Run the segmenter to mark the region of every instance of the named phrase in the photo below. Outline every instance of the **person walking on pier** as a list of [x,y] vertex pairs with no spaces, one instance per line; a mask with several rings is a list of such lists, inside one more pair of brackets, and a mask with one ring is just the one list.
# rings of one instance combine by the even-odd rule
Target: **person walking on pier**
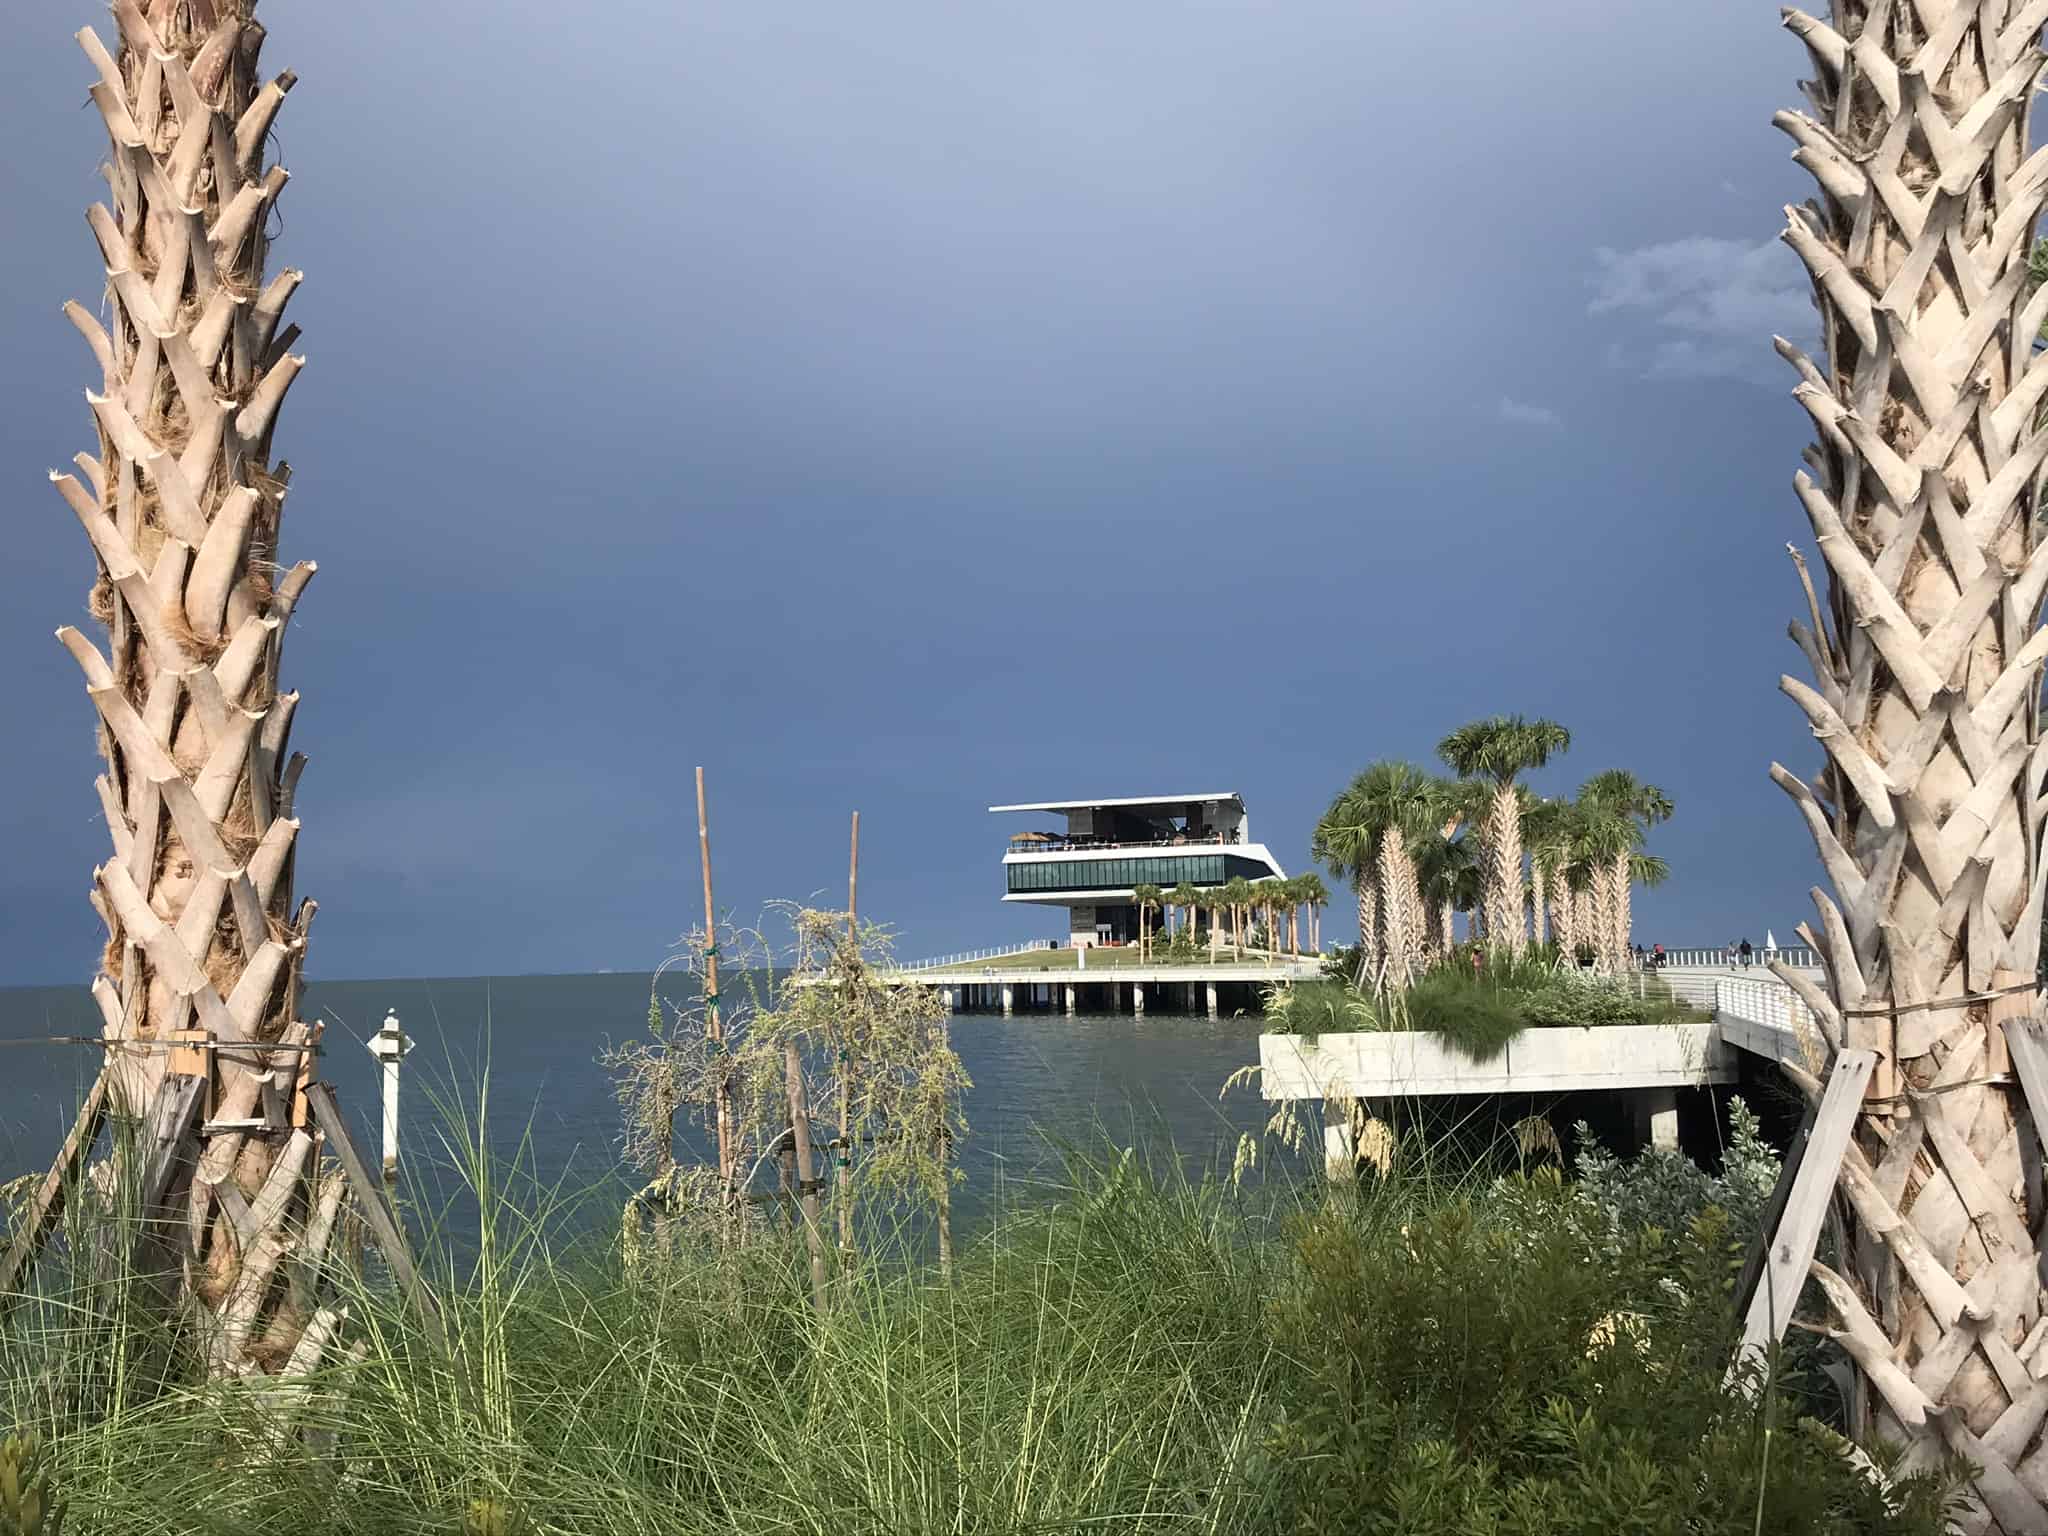
[[1739,950],[1740,964],[1742,968],[1749,968],[1752,962],[1753,954],[1753,948],[1749,940],[1745,937],[1740,941]]

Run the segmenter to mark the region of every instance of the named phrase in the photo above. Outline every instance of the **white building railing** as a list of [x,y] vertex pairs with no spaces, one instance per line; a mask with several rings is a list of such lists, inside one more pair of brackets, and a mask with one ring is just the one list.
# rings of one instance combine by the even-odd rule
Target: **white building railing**
[[[1664,959],[1665,967],[1724,969],[1740,963],[1739,956],[1731,956],[1726,946],[1710,948],[1666,949]],[[1751,963],[1753,967],[1764,968],[1766,975],[1769,961],[1775,959],[1799,969],[1819,969],[1821,964],[1819,954],[1808,946],[1792,945],[1769,950],[1758,947],[1753,949]]]
[[1776,1059],[1801,1061],[1808,1069],[1817,1071],[1827,1058],[1823,1038],[1807,1005],[1787,986],[1778,980],[1722,977],[1714,981],[1713,1006],[1725,1040]]
[[1035,951],[1047,951],[1055,947],[1044,938],[1015,944],[956,953],[937,957],[897,963],[893,969],[906,972],[944,968]]

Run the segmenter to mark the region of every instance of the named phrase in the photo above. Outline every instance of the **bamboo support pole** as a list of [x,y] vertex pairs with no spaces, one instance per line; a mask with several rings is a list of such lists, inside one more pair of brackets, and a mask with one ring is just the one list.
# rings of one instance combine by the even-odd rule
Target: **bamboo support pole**
[[[842,1137],[835,1181],[835,1202],[838,1208],[838,1242],[843,1254],[850,1254],[853,1248],[852,1167],[852,1079],[855,1068],[849,1041],[843,1033],[839,1064],[839,1122]],[[847,943],[850,981],[857,982],[860,964],[860,945],[857,914],[860,812],[852,811],[849,874],[849,902],[847,916]]]
[[809,1256],[813,1307],[822,1317],[826,1306],[826,1270],[808,1101],[802,1074],[801,1056],[793,1041],[785,1046],[785,1082],[793,1137],[797,1185]]
[[21,1284],[63,1211],[65,1197],[82,1161],[90,1152],[105,1121],[108,1108],[109,1075],[104,1067],[94,1082],[57,1157],[20,1222],[4,1261],[0,1261],[0,1310],[4,1308]]
[[735,1142],[736,1120],[729,1061],[726,1051],[719,982],[719,962],[704,768],[698,766],[695,775],[706,938],[705,965],[706,1030],[719,1071],[716,1099],[716,1129],[721,1187],[730,1203],[735,1192],[736,1152]]

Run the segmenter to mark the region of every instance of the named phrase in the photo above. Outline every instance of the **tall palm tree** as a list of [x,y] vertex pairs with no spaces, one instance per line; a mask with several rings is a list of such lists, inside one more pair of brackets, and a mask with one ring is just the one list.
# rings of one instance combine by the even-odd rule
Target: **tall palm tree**
[[[1669,819],[1674,811],[1673,802],[1659,787],[1639,781],[1628,770],[1615,769],[1597,774],[1582,786],[1581,796],[1621,817],[1627,827],[1626,848],[1615,852],[1608,882],[1612,902],[1607,917],[1612,929],[1611,946],[1616,957],[1627,955],[1632,941],[1631,889],[1636,880],[1636,863],[1649,828]],[[1661,869],[1661,860],[1643,867]]]
[[[2003,1530],[2048,1530],[2038,1388],[2012,1355],[2043,1303],[2037,1265],[2038,1202],[2025,1200],[2022,1142],[2035,1132],[2008,1067],[2001,1022],[2031,1009],[2041,935],[2040,678],[2048,637],[2037,624],[2044,580],[2038,482],[2048,442],[2041,411],[2048,359],[2032,345],[2048,312],[2048,288],[2028,290],[2028,247],[2048,189],[2030,127],[2042,11],[2021,1],[1902,6],[1833,0],[1828,24],[1794,10],[1784,17],[1808,48],[1812,113],[1777,114],[1820,192],[1790,215],[1785,237],[1812,275],[1823,344],[1819,362],[1779,338],[1818,436],[1794,485],[1826,566],[1825,600],[1806,583],[1808,621],[1792,625],[1814,681],[1782,680],[1827,754],[1812,785],[1773,765],[1813,838],[1833,892],[1814,891],[1828,989],[1804,988],[1829,1042],[1878,1050],[1877,1085],[1843,1181],[1853,1219],[1845,1276],[1817,1272],[1864,1373],[1867,1428],[1926,1452],[1954,1448],[1985,1469],[1974,1488]],[[1909,1116],[1894,1115],[1898,1094],[1916,1096]]]
[[1546,928],[1552,882],[1558,879],[1568,853],[1570,810],[1569,802],[1533,796],[1522,807],[1522,827],[1530,858],[1532,939],[1539,947],[1549,942]]
[[1525,947],[1520,806],[1515,783],[1521,774],[1543,767],[1552,756],[1570,749],[1570,733],[1554,721],[1513,716],[1494,716],[1462,726],[1439,742],[1438,755],[1460,776],[1482,778],[1492,783],[1494,794],[1482,835],[1486,874],[1486,913],[1489,941],[1519,952]]
[[1333,878],[1351,882],[1355,893],[1358,933],[1360,978],[1378,975],[1382,966],[1378,910],[1377,849],[1379,829],[1369,821],[1363,787],[1365,775],[1360,773],[1335,799],[1319,820],[1311,836],[1311,855],[1328,869]]
[[1191,938],[1195,927],[1195,915],[1200,905],[1201,893],[1190,882],[1182,881],[1173,888],[1166,898],[1182,915],[1183,932]]
[[1309,945],[1311,954],[1318,956],[1322,954],[1320,935],[1320,913],[1329,903],[1329,892],[1319,875],[1311,871],[1298,876],[1298,888],[1301,901],[1308,909],[1309,923]]
[[1245,913],[1252,900],[1252,890],[1250,881],[1241,876],[1228,879],[1223,888],[1223,894],[1230,916],[1232,948],[1238,957],[1242,958],[1245,939]]
[[1134,888],[1133,895],[1139,916],[1139,946],[1141,963],[1149,958],[1150,940],[1150,914],[1159,910],[1163,902],[1164,893],[1158,885],[1140,882]]
[[1447,810],[1444,784],[1411,763],[1391,760],[1375,763],[1355,777],[1328,814],[1343,829],[1348,845],[1370,858],[1376,885],[1377,946],[1367,954],[1377,963],[1370,971],[1361,962],[1360,979],[1378,978],[1378,983],[1403,988],[1424,970],[1426,940],[1424,906],[1417,870],[1409,849],[1439,834]]
[[1481,865],[1472,837],[1434,835],[1419,839],[1415,856],[1421,887],[1428,950],[1432,956],[1447,954],[1455,942],[1454,915],[1466,903],[1478,901],[1482,888]]
[[[99,720],[100,798],[114,853],[95,872],[94,902],[109,932],[94,990],[108,1037],[156,1046],[111,1056],[108,1083],[116,1112],[140,1117],[182,1077],[164,1046],[183,1030],[252,1048],[197,1057],[216,1084],[212,1118],[241,1127],[206,1139],[176,1232],[195,1249],[189,1292],[217,1321],[208,1329],[215,1370],[229,1375],[316,1364],[334,1318],[297,1306],[274,1281],[306,1231],[331,1232],[342,1181],[312,1200],[313,1134],[296,1120],[292,1087],[309,1033],[296,1014],[312,901],[293,902],[299,758],[288,747],[297,694],[280,691],[281,643],[313,565],[278,565],[281,510],[290,472],[272,448],[278,409],[303,363],[281,318],[301,274],[287,269],[265,282],[269,225],[286,172],[265,162],[273,119],[295,76],[258,79],[263,32],[248,0],[181,4],[116,5],[120,33],[113,53],[89,30],[78,37],[99,78],[89,91],[112,140],[106,171],[112,200],[87,214],[104,269],[104,297],[65,308],[94,356],[95,453],[76,456],[79,475],[52,476],[92,542],[97,572],[88,607],[108,631],[106,651],[72,627],[57,634],[81,667]],[[286,1091],[264,1093],[274,1069]]]

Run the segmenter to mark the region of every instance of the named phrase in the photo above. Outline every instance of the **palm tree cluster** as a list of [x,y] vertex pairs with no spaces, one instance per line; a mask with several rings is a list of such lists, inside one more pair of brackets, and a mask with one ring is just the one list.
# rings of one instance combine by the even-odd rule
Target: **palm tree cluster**
[[1514,954],[1552,941],[1567,956],[1605,967],[1622,965],[1631,949],[1631,888],[1662,882],[1668,867],[1643,849],[1648,829],[1673,813],[1667,794],[1620,769],[1596,774],[1570,800],[1537,797],[1520,779],[1570,747],[1569,731],[1548,720],[1499,715],[1460,727],[1439,744],[1439,756],[1456,777],[1444,778],[1406,761],[1385,760],[1363,769],[1335,798],[1312,834],[1312,855],[1357,892],[1361,980],[1379,989],[1408,986],[1456,944],[1456,914],[1465,913],[1467,938]]
[[1253,932],[1255,917],[1262,920],[1269,950],[1278,953],[1284,936],[1286,951],[1298,957],[1302,952],[1303,908],[1306,912],[1309,953],[1320,953],[1320,913],[1329,900],[1329,891],[1318,874],[1309,873],[1296,877],[1252,881],[1238,876],[1219,886],[1200,888],[1183,881],[1169,891],[1151,883],[1134,886],[1134,900],[1139,912],[1141,954],[1150,954],[1152,912],[1163,912],[1173,934],[1191,948],[1204,926],[1201,920],[1206,913],[1211,951],[1220,948],[1226,937],[1234,951],[1242,953]]

